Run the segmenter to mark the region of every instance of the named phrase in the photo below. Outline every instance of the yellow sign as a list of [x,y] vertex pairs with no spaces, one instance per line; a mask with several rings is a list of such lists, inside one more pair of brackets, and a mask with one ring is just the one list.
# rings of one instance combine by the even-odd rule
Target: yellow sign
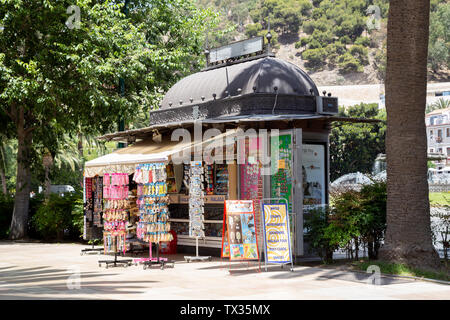
[[287,209],[285,204],[263,204],[264,218],[264,231],[266,251],[266,263],[290,263],[292,259],[289,226],[289,219],[287,215]]

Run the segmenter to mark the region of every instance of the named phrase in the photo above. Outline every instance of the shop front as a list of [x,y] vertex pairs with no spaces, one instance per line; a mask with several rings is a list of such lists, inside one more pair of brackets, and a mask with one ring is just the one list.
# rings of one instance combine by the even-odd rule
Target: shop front
[[[308,247],[304,240],[303,215],[305,210],[326,205],[328,201],[329,169],[329,135],[332,121],[349,121],[337,116],[337,98],[320,94],[310,77],[296,66],[276,58],[270,52],[260,53],[251,57],[211,64],[204,70],[182,79],[167,92],[158,110],[150,112],[150,127],[113,133],[100,137],[105,140],[129,143],[127,147],[85,163],[85,239],[104,238],[106,252],[112,235],[121,234],[120,250],[129,250],[135,244],[168,242],[176,237],[178,251],[193,251],[197,243],[204,254],[220,256],[223,241],[224,207],[226,200],[253,200],[255,225],[259,251],[263,251],[263,230],[262,203],[286,203],[291,227],[292,251],[296,257],[309,255]],[[193,177],[192,165],[192,161],[201,166],[201,174]],[[194,212],[198,212],[202,218],[196,222]],[[199,191],[202,195],[200,202],[196,199]],[[192,183],[201,181],[201,187]]]

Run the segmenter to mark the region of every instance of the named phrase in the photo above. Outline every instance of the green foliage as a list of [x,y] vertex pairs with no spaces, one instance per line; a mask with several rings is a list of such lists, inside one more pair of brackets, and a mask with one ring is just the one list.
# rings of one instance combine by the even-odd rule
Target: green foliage
[[329,27],[326,18],[316,19],[312,19],[304,22],[303,27],[303,31],[306,33],[311,35],[315,30],[324,32],[328,30]]
[[295,48],[298,49],[302,47],[304,47],[308,44],[309,40],[306,38],[301,38],[300,41],[296,42],[295,44]]
[[323,67],[326,63],[326,59],[327,53],[325,49],[323,48],[319,48],[315,49],[308,49],[302,52],[302,58],[307,61],[305,64],[309,69],[318,70]]
[[262,29],[262,25],[259,23],[256,23],[252,24],[248,24],[245,28],[245,32],[246,36],[250,38],[253,37],[257,36],[258,34]]
[[261,0],[255,8],[249,12],[253,21],[261,23],[266,29],[268,22],[267,18],[270,16],[270,20],[272,28],[281,33],[297,33],[302,23],[302,18],[309,15],[309,12],[312,7],[311,3],[307,0]]
[[[0,24],[3,28],[0,35],[0,118],[7,116],[5,125],[9,139],[17,139],[19,147],[26,150],[20,154],[25,158],[17,160],[29,167],[35,175],[42,170],[42,154],[49,152],[55,157],[75,169],[76,163],[62,160],[67,153],[61,153],[67,139],[66,135],[95,135],[114,130],[119,117],[129,123],[156,106],[164,93],[181,77],[204,66],[202,53],[205,31],[214,27],[218,16],[210,10],[198,10],[191,0],[135,0],[129,2],[129,16],[124,16],[124,2],[79,0],[50,2],[46,0],[33,1],[3,0],[0,9]],[[69,17],[65,10],[71,5],[77,5],[81,11],[80,28],[70,29],[65,23]],[[119,77],[125,84],[123,95],[119,89]],[[17,177],[22,177],[23,170],[18,165]]]
[[367,246],[370,259],[377,259],[380,246],[383,239],[386,226],[386,203],[387,195],[385,182],[374,182],[373,184],[364,186],[360,191],[350,190],[342,190],[332,194],[332,207],[325,209],[316,209],[311,211],[305,215],[305,227],[307,231],[306,239],[312,249],[327,263],[331,262],[333,251],[340,248],[349,251],[352,258],[359,259],[358,252],[362,245]]
[[317,254],[323,261],[325,263],[331,263],[333,253],[338,247],[336,244],[332,245],[330,239],[326,233],[326,230],[328,226],[331,213],[330,208],[315,208],[317,209],[312,209],[304,213],[305,240],[309,245],[309,253]]
[[360,45],[365,47],[369,47],[371,42],[370,43],[370,39],[367,37],[358,37],[355,42],[355,45]]
[[436,71],[443,67],[448,67],[450,63],[450,2],[444,2],[438,4],[436,3],[430,15],[429,42],[428,65],[434,71]]
[[0,192],[0,239],[4,239],[8,237],[9,231],[13,210],[14,203],[14,199],[8,196],[4,195]]
[[449,108],[450,106],[450,100],[439,98],[438,100],[430,104],[427,104],[426,108],[425,113],[428,113],[432,111],[442,109]]
[[354,45],[349,49],[349,53],[354,57],[363,65],[367,65],[368,63],[368,49],[362,45]]
[[49,199],[42,204],[37,211],[37,213],[33,216],[32,223],[36,229],[45,239],[58,238],[58,240],[62,240],[63,231],[73,231],[74,227],[80,233],[82,230],[83,217],[81,199],[79,194],[75,195],[66,195],[63,197],[55,194],[51,194]]
[[371,173],[374,161],[379,153],[385,153],[386,114],[384,110],[379,109],[377,104],[362,104],[345,108],[340,108],[339,115],[357,118],[375,118],[383,121],[375,123],[336,123],[331,132],[330,141],[330,179],[332,181],[345,174],[354,172]]
[[346,52],[346,53],[339,57],[338,60],[338,65],[342,73],[357,72],[363,72],[363,67],[360,63],[360,61],[348,52]]
[[345,44],[344,44],[339,41],[337,41],[330,44],[326,47],[327,54],[329,55],[334,54],[341,55],[345,53],[346,52],[346,48]]

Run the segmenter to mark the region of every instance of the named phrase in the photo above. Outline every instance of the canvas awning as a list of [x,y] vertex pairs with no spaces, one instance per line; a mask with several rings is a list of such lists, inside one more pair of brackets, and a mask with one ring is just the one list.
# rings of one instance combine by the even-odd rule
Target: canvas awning
[[[224,139],[228,136],[232,136],[236,134],[237,130],[233,129],[220,134],[205,140],[197,142],[187,141],[172,141],[168,140],[158,143],[151,140],[146,140],[138,142],[131,146],[124,148],[118,149],[111,153],[89,161],[85,163],[84,177],[93,177],[97,175],[102,176],[106,173],[126,173],[130,174],[134,173],[136,165],[144,163],[166,162],[170,161],[172,156],[181,157],[186,153],[190,157],[191,152],[197,151],[198,146],[211,148],[217,145],[221,145],[226,146],[228,142],[235,140]],[[217,143],[222,140],[221,144]]]

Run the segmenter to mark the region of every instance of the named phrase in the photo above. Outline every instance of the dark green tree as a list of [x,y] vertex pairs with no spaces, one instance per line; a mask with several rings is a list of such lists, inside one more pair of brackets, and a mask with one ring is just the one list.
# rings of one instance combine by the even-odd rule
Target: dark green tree
[[[157,99],[177,78],[175,71],[180,76],[198,67],[205,29],[215,20],[210,11],[197,10],[190,0],[140,1],[130,1],[130,18],[126,18],[123,12],[123,3],[119,1],[92,1],[88,0],[62,1],[37,0],[31,1],[1,0],[0,12],[0,108],[8,117],[8,125],[14,126],[14,137],[18,141],[16,191],[10,237],[14,239],[23,238],[26,232],[31,176],[34,162],[39,162],[37,146],[44,145],[51,153],[56,154],[58,138],[64,133],[78,130],[85,133],[104,132],[114,129],[117,119],[121,117],[130,121],[142,106],[149,108],[157,104]],[[125,95],[118,94],[118,78],[125,79]],[[76,5],[80,14],[78,19],[77,10],[66,12],[70,5]]]
[[354,172],[371,173],[376,156],[380,153],[385,153],[385,140],[386,122],[385,124],[386,115],[384,110],[378,108],[378,104],[363,104],[345,108],[340,108],[339,116],[348,116],[356,118],[375,118],[383,121],[375,123],[355,123],[341,122],[336,124],[331,131],[330,142],[330,179],[332,181],[345,174]]

